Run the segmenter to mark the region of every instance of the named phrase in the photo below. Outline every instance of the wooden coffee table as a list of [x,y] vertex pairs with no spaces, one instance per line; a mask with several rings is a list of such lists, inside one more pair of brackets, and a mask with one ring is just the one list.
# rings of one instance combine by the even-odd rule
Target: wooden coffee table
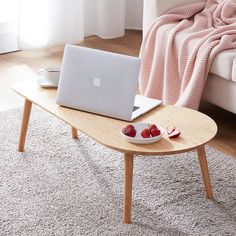
[[79,130],[92,138],[101,144],[111,149],[124,153],[124,208],[123,219],[124,223],[131,223],[132,188],[133,170],[133,162],[135,154],[142,155],[166,155],[187,152],[196,149],[204,182],[207,198],[212,199],[213,197],[207,163],[205,149],[204,145],[216,135],[217,129],[216,123],[209,117],[197,111],[185,108],[166,105],[162,105],[156,108],[147,114],[135,120],[137,122],[156,123],[163,127],[170,125],[175,125],[181,132],[181,136],[176,139],[169,139],[165,134],[160,141],[152,144],[140,145],[128,143],[121,135],[121,130],[128,122],[118,120],[98,115],[76,110],[58,106],[55,102],[56,94],[56,89],[43,89],[38,86],[35,81],[24,81],[13,85],[13,90],[25,98],[24,108],[18,150],[23,153],[30,115],[32,103],[39,106],[65,122],[71,126],[72,137],[77,139],[77,130]]

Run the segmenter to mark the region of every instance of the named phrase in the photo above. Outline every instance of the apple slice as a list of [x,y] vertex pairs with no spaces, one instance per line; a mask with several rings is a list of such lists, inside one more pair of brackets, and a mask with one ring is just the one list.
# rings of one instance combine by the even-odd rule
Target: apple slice
[[176,138],[180,135],[180,131],[176,130],[172,131],[168,136],[170,138]]
[[176,127],[172,125],[171,125],[167,127],[167,132],[169,136],[174,130],[175,132]]

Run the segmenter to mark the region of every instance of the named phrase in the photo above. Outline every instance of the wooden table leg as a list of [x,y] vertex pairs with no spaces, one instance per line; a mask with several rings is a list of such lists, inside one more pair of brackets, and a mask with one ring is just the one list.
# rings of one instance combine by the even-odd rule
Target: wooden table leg
[[71,126],[71,130],[72,136],[73,139],[77,139],[78,138],[78,134],[77,129]]
[[26,137],[29,121],[32,106],[32,102],[26,99],[25,100],[23,114],[22,119],[20,135],[18,147],[18,151],[23,153],[25,144]]
[[123,219],[124,223],[129,224],[131,223],[131,219],[132,197],[132,187],[133,169],[133,155],[131,154],[125,153],[124,156],[124,206]]
[[197,148],[198,157],[200,165],[203,178],[206,191],[207,197],[209,199],[213,199],[213,193],[212,191],[210,178],[209,173],[207,160],[206,158],[205,147],[204,145]]

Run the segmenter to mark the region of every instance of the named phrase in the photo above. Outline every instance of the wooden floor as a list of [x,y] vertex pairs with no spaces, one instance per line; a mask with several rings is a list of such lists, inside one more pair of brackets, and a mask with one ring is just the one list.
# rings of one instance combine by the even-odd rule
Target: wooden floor
[[[10,87],[12,83],[20,80],[35,79],[38,70],[45,67],[52,66],[60,66],[63,54],[64,46],[56,46],[51,48],[31,51],[22,51],[0,55],[0,111],[12,109],[23,105],[23,101],[22,98],[12,92]],[[217,136],[211,141],[210,145],[217,149],[230,155],[236,159],[236,115],[205,102],[201,103],[200,110],[214,119],[218,125],[219,129]],[[126,31],[125,37],[108,40],[101,39],[95,36],[89,37],[82,43],[79,44],[82,46],[89,47],[125,54],[134,56],[138,56],[142,38],[140,31]]]

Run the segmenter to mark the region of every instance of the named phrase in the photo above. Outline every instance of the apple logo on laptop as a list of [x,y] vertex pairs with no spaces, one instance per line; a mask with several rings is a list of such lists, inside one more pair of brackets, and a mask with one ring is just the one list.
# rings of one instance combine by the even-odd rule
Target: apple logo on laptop
[[96,87],[100,87],[101,85],[101,78],[99,78],[95,77],[93,80],[93,86]]

